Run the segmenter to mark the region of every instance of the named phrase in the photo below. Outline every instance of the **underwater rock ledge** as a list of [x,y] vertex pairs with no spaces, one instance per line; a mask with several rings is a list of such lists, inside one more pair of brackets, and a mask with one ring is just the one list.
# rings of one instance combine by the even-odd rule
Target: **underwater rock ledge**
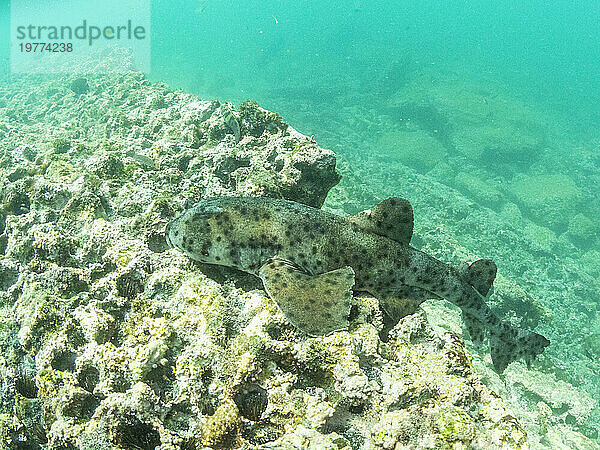
[[306,448],[528,448],[526,434],[498,397],[478,380],[461,338],[454,334],[433,332],[422,313],[403,318],[386,344],[378,338],[382,325],[376,299],[356,297],[351,330],[313,339],[299,335],[263,291],[224,280],[239,276],[207,276],[209,270],[164,247],[163,227],[174,215],[206,196],[233,194],[282,197],[320,208],[330,188],[338,182],[335,155],[284,123],[280,116],[249,101],[238,105],[200,99],[132,74],[122,75],[14,79],[9,86],[0,86],[0,362],[0,447],[10,448],[85,449]]

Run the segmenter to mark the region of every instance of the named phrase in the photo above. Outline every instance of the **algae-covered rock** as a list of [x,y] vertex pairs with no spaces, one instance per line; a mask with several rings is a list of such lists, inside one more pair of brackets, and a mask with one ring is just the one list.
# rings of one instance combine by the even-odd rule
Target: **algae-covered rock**
[[76,95],[80,95],[84,94],[88,92],[90,88],[86,78],[82,77],[78,77],[73,80],[70,84],[70,88]]
[[597,402],[586,394],[576,390],[572,385],[561,380],[557,380],[553,375],[540,374],[533,376],[525,369],[517,371],[513,371],[508,374],[511,386],[513,390],[524,390],[527,396],[531,401],[540,399],[554,411],[566,423],[581,425],[585,424],[592,410]]
[[204,444],[209,447],[216,448],[233,448],[241,446],[240,436],[241,418],[237,407],[233,401],[227,400],[220,405],[212,416],[206,422],[204,433]]
[[578,213],[569,220],[567,233],[573,242],[583,247],[588,247],[595,242],[598,236],[599,227],[597,223],[588,217],[581,213]]
[[284,130],[288,128],[288,126],[277,113],[270,112],[260,107],[255,101],[248,100],[240,104],[239,111],[239,116],[245,129],[246,133],[256,137],[260,137],[265,132],[273,134],[280,130]]
[[490,299],[490,303],[498,312],[504,316],[510,316],[512,311],[519,311],[519,318],[514,318],[519,321],[518,326],[533,329],[542,322],[547,322],[552,314],[550,310],[544,306],[540,299],[530,294],[520,286],[501,275],[498,275],[494,283],[494,296]]
[[386,158],[396,159],[403,164],[411,167],[422,172],[427,172],[440,163],[444,161],[447,156],[447,151],[440,142],[430,135],[422,130],[416,129],[401,129],[387,132],[381,136],[377,144],[378,154]]
[[505,165],[512,168],[528,166],[538,159],[546,140],[546,120],[542,115],[519,99],[507,93],[505,87],[489,82],[480,82],[458,74],[448,74],[441,76],[437,73],[425,73],[421,76],[415,77],[392,96],[388,103],[390,115],[397,121],[410,122],[431,134],[449,149],[479,163],[486,165]]
[[71,142],[66,139],[62,138],[58,138],[51,143],[52,148],[56,154],[66,153],[71,147]]
[[489,180],[485,180],[471,173],[465,172],[459,172],[456,176],[454,181],[458,188],[470,194],[475,200],[484,205],[493,207],[497,207],[502,202],[503,198],[501,191],[496,188],[493,181]]
[[334,432],[325,434],[321,433],[314,429],[306,427],[302,425],[298,425],[297,427],[291,430],[282,437],[270,445],[265,445],[264,448],[271,449],[276,449],[313,450],[348,450],[351,448],[347,440]]
[[594,275],[600,280],[600,251],[592,249],[585,253],[582,258],[584,264],[589,268],[590,272]]
[[583,196],[573,180],[567,175],[556,173],[555,174],[519,175],[511,183],[509,190],[522,208],[538,223],[552,229],[559,230],[566,228],[569,218],[577,215],[582,204]]
[[472,418],[467,414],[459,409],[453,408],[447,408],[440,411],[436,420],[436,425],[446,445],[453,447],[458,443],[470,443],[475,437],[475,427]]

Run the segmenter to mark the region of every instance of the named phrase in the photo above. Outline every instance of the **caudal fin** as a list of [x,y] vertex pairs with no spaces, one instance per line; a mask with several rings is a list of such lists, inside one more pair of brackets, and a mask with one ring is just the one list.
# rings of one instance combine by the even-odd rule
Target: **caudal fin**
[[504,323],[500,330],[491,333],[490,340],[490,351],[493,364],[495,369],[498,373],[502,373],[510,363],[520,358],[524,358],[529,366],[533,359],[545,349],[551,343],[548,339],[537,333],[524,330],[516,329]]

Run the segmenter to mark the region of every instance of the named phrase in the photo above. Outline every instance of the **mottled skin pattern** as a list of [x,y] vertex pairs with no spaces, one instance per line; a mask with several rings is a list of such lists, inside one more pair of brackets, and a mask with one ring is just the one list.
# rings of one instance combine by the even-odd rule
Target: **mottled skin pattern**
[[[428,298],[439,297],[449,300],[491,331],[492,356],[497,370],[502,371],[509,362],[521,356],[532,358],[550,343],[542,336],[523,330],[517,330],[502,322],[494,315],[481,296],[466,279],[459,269],[444,263],[408,245],[375,233],[355,221],[290,201],[267,198],[224,197],[203,200],[170,223],[166,231],[168,243],[193,259],[206,263],[233,267],[258,276],[261,268],[273,257],[290,262],[308,274],[316,275],[349,266],[355,271],[354,292],[367,292],[379,299],[385,312],[395,320],[414,312],[419,303]],[[403,199],[388,199],[390,207],[406,208]],[[412,210],[410,228],[412,233]]]

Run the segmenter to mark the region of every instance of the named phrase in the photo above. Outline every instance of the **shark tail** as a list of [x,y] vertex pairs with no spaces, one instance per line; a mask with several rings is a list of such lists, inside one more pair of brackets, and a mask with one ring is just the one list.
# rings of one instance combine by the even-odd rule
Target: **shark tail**
[[490,338],[490,351],[493,364],[495,369],[498,373],[502,373],[510,363],[520,358],[524,358],[529,367],[534,358],[543,351],[551,342],[542,335],[529,331],[515,328],[503,322],[499,328],[492,331]]

